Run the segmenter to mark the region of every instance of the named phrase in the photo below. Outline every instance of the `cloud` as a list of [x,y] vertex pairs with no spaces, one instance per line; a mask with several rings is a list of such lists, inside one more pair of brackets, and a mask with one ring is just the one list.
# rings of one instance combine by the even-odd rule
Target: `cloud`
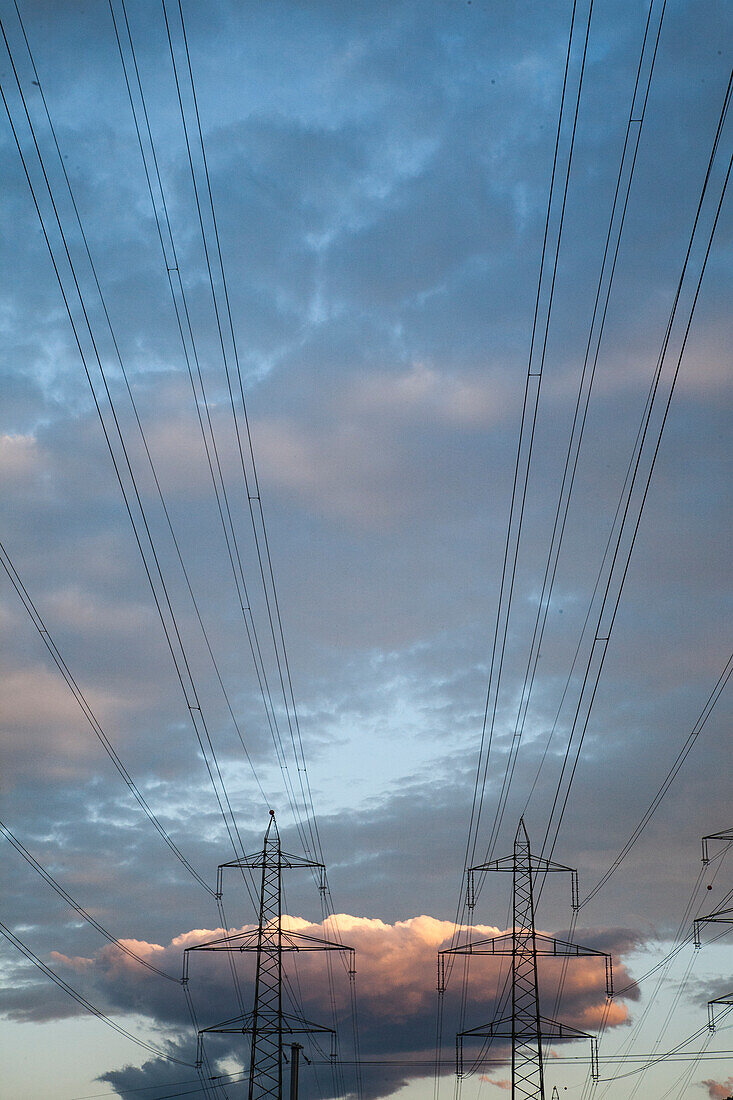
[[[4,678],[3,724],[0,728],[0,741],[4,761],[2,784],[6,788],[24,777],[66,779],[77,777],[92,767],[99,756],[94,743],[82,730],[84,719],[78,706],[59,675],[40,667],[8,670]],[[101,711],[114,706],[114,698],[91,691],[90,702]]]
[[514,400],[509,398],[506,385],[502,380],[491,381],[469,376],[460,377],[416,361],[408,371],[393,374],[373,373],[370,377],[356,380],[351,391],[344,396],[343,403],[345,410],[355,414],[372,414],[397,424],[418,422],[428,427],[441,425],[452,426],[459,430],[472,429],[487,429],[505,416],[509,408],[514,410]]
[[733,1093],[733,1076],[728,1078],[723,1082],[718,1082],[713,1079],[709,1079],[703,1080],[700,1084],[708,1089],[708,1094],[711,1100],[727,1100]]
[[31,435],[13,434],[2,434],[0,438],[0,474],[3,484],[12,484],[18,488],[28,484],[39,467],[39,459],[35,437]]
[[[401,1081],[430,1074],[436,1004],[435,986],[436,952],[450,943],[453,923],[424,915],[390,923],[377,918],[340,914],[325,923],[284,916],[283,927],[305,934],[333,939],[335,923],[345,944],[356,949],[357,981],[361,1052],[368,1066],[369,1057],[395,1058],[398,1067],[375,1076],[367,1086],[368,1097],[387,1095]],[[92,986],[94,1002],[104,1004],[107,1012],[150,1016],[171,1042],[187,1043],[188,1014],[180,988],[142,969],[138,963],[109,944],[90,957],[53,952],[54,965],[76,985]],[[332,1002],[322,952],[304,953],[286,958],[286,971],[292,975],[297,960],[298,987],[302,992],[301,1009],[309,1020],[329,1024],[333,1006],[344,1027],[348,1024],[350,1001],[349,984],[341,967],[336,965]],[[189,954],[189,986],[201,1027],[237,1014],[227,956],[222,952]],[[599,1025],[605,1006],[604,968],[597,959],[573,959],[563,988],[562,1019],[573,1026],[591,1030]],[[122,940],[135,953],[171,975],[180,975],[183,951],[225,936],[223,928],[197,929],[179,933],[167,946],[133,939]],[[496,1014],[496,960],[473,960],[466,1009],[467,1026],[475,1026]],[[54,1019],[55,1007],[30,1007],[36,992],[29,989],[26,997],[0,1001],[0,1008],[14,1018]],[[545,1005],[553,1000],[562,969],[556,959],[541,963],[541,997]],[[252,1001],[254,956],[235,956],[245,1007]],[[456,1023],[460,993],[453,983],[446,992],[444,1008],[446,1035]],[[243,1059],[242,1042],[219,1039],[212,1045],[213,1057]],[[628,1021],[628,1006],[618,1001],[607,1019],[607,1027],[621,1026]],[[618,942],[628,943],[628,936],[596,929],[593,938],[610,949]],[[499,935],[498,927],[475,925],[465,931],[474,939]],[[631,980],[622,961],[616,958],[618,981],[625,985]],[[624,999],[635,999],[639,993],[632,984]],[[253,926],[228,930],[235,935]],[[412,1071],[407,1064],[413,1059],[418,1063]]]
[[276,489],[284,489],[304,507],[316,508],[329,517],[343,518],[360,527],[392,526],[408,509],[414,510],[419,503],[426,476],[432,477],[437,484],[446,479],[445,454],[426,447],[425,433],[434,433],[458,453],[471,451],[479,434],[505,424],[509,411],[514,412],[514,401],[509,399],[506,381],[499,376],[484,380],[467,371],[461,375],[416,361],[408,370],[376,371],[350,379],[334,393],[329,401],[312,407],[311,420],[260,418],[253,427],[263,477]]

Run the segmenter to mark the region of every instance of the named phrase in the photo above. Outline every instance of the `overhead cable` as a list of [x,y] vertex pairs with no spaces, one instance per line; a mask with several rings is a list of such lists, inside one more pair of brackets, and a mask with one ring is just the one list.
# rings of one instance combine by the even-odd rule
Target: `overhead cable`
[[[678,284],[653,378],[638,445],[621,518],[616,535],[601,604],[597,615],[593,641],[569,735],[565,756],[542,847],[552,857],[576,771],[630,563],[677,381],[733,164],[733,156],[729,159],[686,321],[682,340],[658,426],[652,438],[652,452],[638,490],[636,485],[642,461],[648,449],[645,445],[652,417],[657,410],[659,386],[693,247],[696,241],[701,212],[706,198],[730,102],[733,76],[731,72]],[[626,534],[636,496],[640,497],[633,517],[631,535]],[[621,555],[621,545],[627,535],[627,546]]]
[[[2,20],[0,27],[56,223],[95,361],[99,370],[114,425],[114,433],[108,428],[90,371],[88,360],[61,273],[4,88],[0,84],[0,92],[59,286],[108,449],[149,585],[187,708],[224,824],[236,855],[243,851],[231,805],[181,635],[139,490],[91,323],[24,94]],[[113,444],[113,437],[117,438],[124,462],[120,462]],[[130,484],[125,484],[124,469]]]
[[97,738],[133,796],[170,850],[205,891],[214,897],[215,892],[196,870],[174,841],[151,808],[138,786],[121,760],[57,647],[8,554],[4,545],[0,541],[0,561],[40,636]]
[[[547,558],[518,708],[503,780],[484,861],[490,860],[497,843],[526,723],[530,701],[535,680],[577,472],[591,396],[593,388],[625,222],[666,6],[666,0],[662,0],[656,32],[651,45],[651,60],[647,59],[650,28],[655,5],[650,4],[644,31],[614,193],[586,345],[583,363]],[[645,87],[641,87],[642,71],[647,68]]]
[[0,921],[0,933],[35,966],[40,970],[82,1007],[117,1032],[137,1045],[153,1053],[158,1057],[177,1064],[193,1068],[193,1064],[177,1058],[133,1034],[118,1024],[105,1013],[94,1005],[49,967],[18,937],[4,924]]
[[164,978],[177,984],[181,984],[180,979],[158,968],[129,947],[126,943],[113,935],[86,909],[69,894],[57,881],[32,855],[4,823],[0,821],[0,832],[23,858],[40,876],[73,910],[93,927],[105,938],[122,952],[146,969]]

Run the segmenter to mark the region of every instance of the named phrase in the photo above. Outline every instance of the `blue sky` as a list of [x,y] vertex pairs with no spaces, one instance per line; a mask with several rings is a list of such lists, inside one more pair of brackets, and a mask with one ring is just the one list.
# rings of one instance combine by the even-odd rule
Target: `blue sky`
[[[152,205],[108,4],[19,3],[36,73],[13,4],[4,2],[0,79],[90,371],[88,381],[7,115],[0,122],[3,192],[1,469],[2,544],[93,713],[169,835],[208,882],[231,851],[104,436],[108,432],[134,516],[138,507],[113,417],[115,413],[171,605],[163,613],[209,733],[245,848],[257,848],[272,805],[288,849],[300,843],[270,725],[281,729],[287,774],[297,790],[303,775],[283,705],[235,429],[243,424],[236,378],[233,421],[225,366],[232,368],[231,315],[305,759],[336,911],[361,954],[362,1050],[374,1058],[433,1057],[434,959],[459,897],[499,594],[571,10],[559,3],[183,3],[184,17],[228,293],[224,302],[177,5],[126,4],[170,228],[170,240],[154,175]],[[731,196],[723,202],[554,857],[578,868],[586,893],[609,867],[674,763],[730,656],[731,432]],[[590,646],[582,629],[674,301],[730,73],[731,12],[723,0],[666,4],[545,634],[495,855],[509,853],[521,811],[539,847],[546,830]],[[3,674],[1,819],[66,890],[114,934],[173,964],[186,937],[220,928],[215,905],[171,855],[114,770],[4,572],[0,589]],[[649,5],[596,1],[590,25],[512,601],[477,851],[487,847],[517,718]],[[670,948],[699,875],[699,837],[730,826],[730,692],[723,692],[674,785],[618,872],[581,913],[577,935],[614,952],[617,969],[636,979]],[[189,1071],[148,1057],[82,1010],[1,943],[0,1044],[13,1098],[161,1095]],[[86,997],[129,1029],[191,1061],[191,1034],[179,990],[119,961],[3,840],[3,922]],[[730,951],[721,944],[677,959],[635,1044],[637,1052],[673,1046],[704,1024],[706,999],[731,988]],[[659,400],[667,395],[731,150],[731,119],[726,116],[661,378]],[[552,258],[589,7],[577,6],[549,237]],[[566,1019],[596,1030],[603,982],[583,969],[562,1002]],[[222,353],[163,12],[169,19],[225,347]],[[216,972],[191,988],[202,1021],[235,1014],[232,985]],[[622,1000],[600,1048],[613,1054],[652,996],[645,981]],[[433,1075],[394,1071],[368,1079],[368,1096],[426,1097]],[[731,1062],[706,1060],[693,1068],[684,1096],[723,1096]],[[509,884],[500,877],[481,894],[475,924],[506,928]],[[290,916],[317,924],[322,918],[312,882],[288,884]],[[537,922],[559,932],[571,922],[566,891],[546,892]],[[718,860],[695,898],[705,910],[727,896],[731,871]],[[148,164],[152,168],[120,0],[112,0]],[[13,57],[71,260],[67,261],[9,57]],[[650,1068],[641,1087],[662,1096],[683,1065]],[[471,1022],[490,1017],[496,997],[476,974]],[[255,919],[250,900],[233,889],[226,918],[239,929]],[[275,704],[268,717],[251,651],[254,630]],[[581,1091],[585,1069],[553,1067],[551,1083]],[[313,1014],[327,995],[324,973],[305,971]],[[498,1097],[506,1066],[463,1088]],[[663,4],[653,3],[644,79]],[[214,1052],[229,1069],[242,1054],[237,1043]],[[612,1083],[610,1100],[628,1097],[637,1078]],[[541,288],[540,330],[548,298],[548,266]],[[240,613],[244,576],[252,612]],[[721,1029],[707,1053],[728,1048]],[[91,268],[63,168],[88,242]]]

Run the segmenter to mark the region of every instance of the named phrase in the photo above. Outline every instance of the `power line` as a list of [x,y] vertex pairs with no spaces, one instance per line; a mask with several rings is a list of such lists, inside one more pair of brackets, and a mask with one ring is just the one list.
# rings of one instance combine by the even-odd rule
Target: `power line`
[[[125,6],[122,11],[141,110],[162,212],[162,219],[156,199],[130,76],[112,0],[109,0],[109,7],[150,199],[183,351],[186,368],[191,385],[196,413],[236,591],[268,724],[273,740],[277,759],[287,787],[289,780],[266,671],[252,611],[240,548],[208,401],[202,369],[168,211],[168,205],[162,181],[132,36]],[[163,221],[171,254],[169,259],[164,238]],[[196,377],[200,388],[200,398],[196,386]]]
[[[102,380],[142,526],[140,531],[91,376],[87,360],[58,264],[6,96],[0,84],[0,92],[57,279],[100,422],[156,607],[188,711],[227,833],[236,856],[244,850],[213,742],[208,727],[179,628],[121,428],[106,375],[55,200],[4,26],[1,20],[0,25],[19,94],[64,250],[93,352]],[[157,574],[162,593],[158,594],[153,574]],[[147,556],[145,546],[149,547],[152,563]],[[193,1018],[193,1004],[188,1004]],[[207,744],[212,759],[206,753]]]
[[626,843],[602,877],[580,903],[579,908],[587,904],[608,881],[631,850],[655,812],[686,759],[703,729],[716,703],[726,686],[733,672],[733,654],[731,654],[691,732],[655,796]]
[[[635,458],[632,456],[633,469],[617,534],[601,604],[598,612],[593,641],[572,723],[564,760],[547,826],[543,851],[549,842],[556,808],[560,806],[549,851],[551,855],[554,850],[571,789],[622,593],[648,493],[681,364],[688,338],[733,162],[730,158],[709,234],[683,336],[646,473],[643,480],[632,531],[624,554],[619,557],[622,540],[625,534],[652,415],[656,410],[656,398],[687,270],[730,101],[733,71],[728,84],[678,284],[654,375]],[[573,743],[578,727],[580,731],[562,801],[560,797]],[[588,695],[585,716],[581,724],[580,715]],[[612,587],[617,572],[620,573],[613,596]]]
[[[299,828],[300,824],[285,754],[249,595],[238,538],[210,409],[198,350],[168,210],[168,204],[161,176],[131,30],[124,1],[122,11],[132,68],[130,73],[112,0],[109,7],[145,176],[183,351],[209,471],[241,612],[270,732],[290,803]],[[142,133],[144,127],[152,165],[149,165]],[[159,204],[155,199],[152,176],[156,181]],[[138,109],[133,93],[133,83],[137,89]],[[143,127],[138,116],[138,110],[142,112]],[[164,237],[169,241],[170,259]],[[197,377],[200,395],[196,387]]]
[[[612,205],[587,339],[583,364],[548,553],[527,662],[505,773],[485,857],[490,858],[497,841],[508,799],[533,689],[577,471],[591,395],[593,387],[631,190],[667,1],[663,0],[643,93],[639,94],[654,6],[650,4],[644,31],[615,187]],[[627,173],[623,197],[621,187],[628,159],[631,163]],[[615,244],[611,246],[615,226]],[[641,99],[641,110],[636,104]]]
[[35,80],[68,192],[87,258],[122,375],[164,515],[200,628],[230,715],[256,783],[265,803],[269,803],[256,772],[227,692],[201,614],[182,555],[179,540],[175,532],[135,400],[101,285],[97,273],[82,220],[40,78],[17,0],[13,1]]
[[[486,789],[521,537],[531,464],[536,422],[550,325],[559,257],[593,10],[593,0],[589,2],[558,226],[556,235],[548,300],[538,365],[535,351],[539,324],[553,201],[557,197],[555,188],[578,1],[573,0],[551,172],[523,401],[506,537],[504,547],[497,609],[489,667],[489,675],[464,860],[464,876],[475,859],[484,797]],[[443,997],[438,994],[434,1083],[434,1100],[438,1100],[441,1064]],[[467,905],[461,890],[450,947],[455,948],[459,942]],[[468,983],[468,957],[464,961],[461,989],[459,1031],[464,1028]],[[460,1096],[461,1078],[456,1077],[455,1100]],[[448,964],[448,978],[454,964],[452,958]]]
[[82,1007],[117,1032],[137,1045],[168,1061],[181,1065],[194,1068],[193,1064],[183,1061],[156,1047],[128,1031],[95,1006],[34,954],[30,948],[4,924],[0,921],[0,933],[20,952],[32,963]]
[[[552,211],[556,194],[556,179],[577,10],[577,0],[573,0],[545,221],[518,443],[515,463],[508,525],[504,548],[497,610],[489,668],[489,675],[464,861],[464,876],[475,857],[488,774],[514,587],[528,486],[541,385],[545,361],[568,192],[593,10],[593,0],[589,2],[561,203],[540,352],[536,352]],[[442,1041],[442,998],[439,994],[434,1089],[434,1100],[438,1100]],[[457,909],[451,946],[458,944],[466,910],[466,901],[461,891]],[[463,970],[459,1030],[463,1029],[467,991],[467,958]],[[459,1077],[456,1083],[456,1100],[461,1086]],[[448,977],[454,964],[448,963]]]
[[270,804],[258,777],[222,678],[181,551],[180,542],[176,534],[151,453],[108,308],[93,259],[84,226],[50,112],[17,0],[14,1],[17,17],[58,159],[64,178],[86,255],[121,372],[166,522],[201,631],[231,718],[254,778],[264,802]]
[[57,881],[32,855],[4,823],[0,821],[0,831],[14,848],[22,857],[57,894],[76,912],[112,944],[140,965],[152,972],[179,985],[180,980],[155,966],[134,951],[126,944],[111,933],[91,914],[64,889]]
[[[179,107],[184,133],[207,270],[237,443],[244,489],[247,501],[278,675],[304,807],[308,813],[306,823],[310,839],[309,845],[300,827],[304,850],[317,856],[318,861],[325,864],[295,698],[269,539],[262,502],[230,299],[195,82],[182,5],[178,0],[177,8],[189,84],[208,202],[208,211],[213,229],[216,259],[224,300],[224,309],[219,306],[193,156],[192,147],[172,33],[165,0],[161,0]],[[327,877],[323,879],[321,894],[324,905],[324,917],[331,920],[336,940],[341,941]],[[232,385],[232,375],[226,347],[230,343],[245,431],[240,429]],[[335,995],[329,965],[329,986],[335,1022]],[[245,439],[251,474],[251,485],[245,458]],[[357,1024],[354,1016],[354,1041],[358,1052]],[[224,335],[224,315],[226,319],[227,341]],[[357,1008],[352,991],[352,1011]],[[296,822],[299,817],[295,800]],[[361,1086],[357,1078],[357,1093]]]
[[158,833],[171,851],[204,890],[213,897],[215,892],[205,881],[178,847],[153,811],[136,783],[123,763],[91,708],[86,698],[63,658],[13,564],[4,545],[0,541],[0,561],[47,649],[99,741],[128,788]]
[[[236,855],[237,851],[238,830],[191,670],[138,487],[86,306],[38,143],[4,25],[0,19],[0,27],[57,226],[95,360],[101,375],[133,496],[131,501],[91,376],[87,359],[52,245],[4,89],[0,86],[0,92],[58,282],[100,422],[156,607],[188,711],[225,826]],[[133,500],[137,507],[139,518],[136,522]],[[161,587],[161,593],[156,589],[155,574]],[[150,562],[145,546],[152,557]]]
[[[589,4],[572,125],[551,274],[548,300],[538,364],[536,351],[545,266],[560,144],[577,4],[574,0],[572,12],[557,128],[532,329],[508,526],[504,549],[497,613],[490,661],[488,686],[484,714],[465,865],[475,861],[483,798],[486,787],[519,551],[528,486],[537,416],[552,310],[559,257],[580,105],[593,9],[593,0]],[[481,766],[487,731],[488,737],[485,757]]]
[[[310,836],[310,851],[324,862],[309,782],[284,635],[271,555],[260,491],[229,294],[194,77],[182,5],[177,5],[189,84],[208,202],[208,211],[213,229],[218,273],[224,298],[223,309],[219,305],[200,195],[194,166],[192,144],[183,98],[182,87],[165,0],[161,0],[180,113],[183,126],[189,164],[222,358],[224,366],[245,494],[247,501],[278,675],[304,805],[312,811],[306,822]],[[233,372],[236,376],[244,423],[244,432],[240,427],[232,380]],[[244,452],[248,453],[252,482],[251,486]],[[227,342],[231,345],[233,369],[227,351]]]
[[[645,1021],[649,1015],[658,996],[667,978],[673,961],[687,945],[694,944],[694,936],[692,932],[685,933],[685,929],[689,927],[696,901],[705,877],[705,867],[701,866],[690,895],[672,941],[672,946],[665,956],[642,975],[618,991],[616,995],[621,996],[635,985],[640,985],[654,975],[659,974],[657,982],[647,1001],[644,1010],[636,1021],[629,1035],[622,1045],[621,1051],[627,1054],[640,1034]],[[610,1088],[610,1083],[601,1095],[606,1096]],[[723,936],[723,932],[716,937],[711,938],[710,943]],[[699,901],[697,910],[698,914],[702,906],[703,902]]]

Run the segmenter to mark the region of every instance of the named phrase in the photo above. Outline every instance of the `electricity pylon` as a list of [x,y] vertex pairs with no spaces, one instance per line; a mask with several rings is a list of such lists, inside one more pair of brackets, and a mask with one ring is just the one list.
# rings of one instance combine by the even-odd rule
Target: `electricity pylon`
[[459,955],[511,956],[511,1016],[496,1018],[489,1023],[461,1032],[457,1036],[457,1075],[463,1076],[463,1046],[465,1038],[512,1039],[512,1100],[545,1100],[543,1044],[555,1040],[586,1038],[591,1040],[591,1073],[594,1080],[598,1077],[596,1038],[586,1033],[540,1015],[537,959],[541,956],[572,958],[588,955],[605,959],[606,996],[613,996],[611,955],[600,951],[546,936],[536,931],[534,913],[534,882],[538,874],[565,871],[571,874],[573,908],[578,905],[577,874],[573,869],[532,854],[524,820],[520,818],[512,855],[470,868],[468,872],[468,907],[472,911],[475,901],[474,876],[491,871],[511,872],[513,876],[513,930],[496,937],[470,942],[439,952],[438,990],[445,990],[446,956]]
[[354,974],[354,950],[342,944],[284,929],[282,925],[282,870],[307,867],[319,869],[322,879],[325,872],[324,864],[282,851],[274,811],[271,810],[262,851],[220,865],[217,874],[217,897],[221,899],[224,868],[261,870],[258,927],[232,936],[226,936],[187,948],[184,953],[183,982],[187,984],[189,973],[189,953],[195,951],[251,952],[256,954],[256,965],[253,1012],[199,1030],[198,1036],[197,1067],[202,1064],[204,1035],[215,1033],[251,1035],[248,1100],[283,1100],[283,1039],[311,1033],[331,1036],[331,1057],[335,1058],[335,1033],[332,1029],[283,1010],[283,952],[336,951],[348,953],[348,975]]
[[[693,927],[694,931],[694,946],[699,949],[701,945],[700,925],[704,923],[714,923],[733,924],[733,908],[727,907],[695,919]],[[733,840],[733,829],[727,829],[722,831],[704,836],[702,840],[702,861],[704,865],[710,862],[709,851],[709,841],[721,841],[729,845]],[[708,1026],[710,1031],[714,1032],[716,1028],[715,1010],[717,1006],[724,1006],[733,1005],[733,992],[708,1001]]]

